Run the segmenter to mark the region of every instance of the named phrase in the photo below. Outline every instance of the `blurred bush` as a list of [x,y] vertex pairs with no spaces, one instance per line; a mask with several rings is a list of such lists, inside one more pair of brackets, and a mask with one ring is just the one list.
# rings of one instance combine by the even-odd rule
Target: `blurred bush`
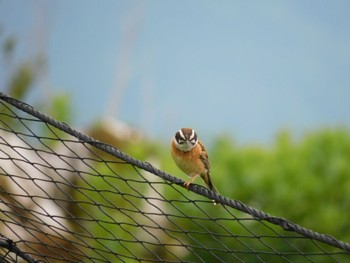
[[[237,145],[228,135],[218,136],[209,152],[212,169],[212,179],[222,195],[245,203],[270,214],[284,218],[310,229],[323,233],[330,234],[343,241],[350,242],[350,225],[348,215],[350,207],[350,134],[346,128],[315,130],[296,141],[288,131],[279,132],[274,143],[268,146]],[[93,168],[105,177],[93,177],[79,183],[88,185],[86,192],[82,191],[72,194],[77,199],[95,200],[97,204],[106,202],[106,196],[110,195],[111,204],[117,203],[119,207],[128,208],[133,201],[135,207],[144,206],[142,196],[148,189],[137,185],[136,189],[140,190],[140,198],[127,202],[123,195],[130,190],[130,185],[138,183],[131,181],[136,173],[135,169],[122,163],[116,163],[107,167],[103,162],[101,166]],[[171,158],[168,145],[158,142],[153,142],[137,136],[138,140],[135,140],[135,132],[130,136],[116,136],[121,134],[120,129],[103,123],[87,128],[89,135],[113,145],[137,159],[157,163],[157,167],[175,175],[183,175],[183,179],[187,179],[175,165]],[[32,89],[38,76],[38,69],[42,66],[35,58],[10,67],[8,79],[4,83],[8,94],[24,101]],[[71,122],[73,111],[69,97],[65,95],[52,95],[39,109],[61,121]],[[105,236],[108,231],[118,232],[120,225],[110,225],[107,218],[121,218],[126,225],[132,221],[128,214],[121,215],[117,209],[112,208],[104,213],[97,205],[90,215],[95,220],[105,220],[106,226],[100,224],[91,229],[91,237]],[[163,191],[167,200],[184,200],[183,193],[190,199],[207,200],[179,187],[175,189],[170,187]],[[16,46],[16,39],[7,38],[1,41],[3,46],[2,55],[11,65],[12,56]],[[7,127],[15,127],[16,123],[15,112],[2,105],[0,111],[6,113],[3,120]],[[177,224],[193,230],[199,227],[186,218],[178,217],[173,220]],[[225,212],[222,208],[213,212],[213,205],[209,203],[205,208],[211,216],[223,216]],[[203,220],[203,227],[214,233],[221,232],[210,220]],[[183,204],[186,215],[197,216],[198,211],[193,208],[193,203]],[[209,236],[207,241],[205,236],[200,236],[200,243],[211,244],[207,247],[216,247],[216,241]],[[252,233],[260,232],[261,224],[253,223],[249,226]],[[117,176],[130,178],[130,182],[117,185]],[[272,246],[278,251],[285,251],[278,239]],[[244,234],[247,230],[234,227],[231,233]],[[135,251],[135,244],[123,247],[127,250]],[[64,132],[53,130],[60,138],[65,136]],[[104,159],[110,157],[98,151],[97,155]],[[122,197],[116,195],[116,188],[121,189]],[[186,255],[188,261],[198,259],[190,255]],[[90,192],[90,186],[103,192]],[[183,243],[191,243],[194,239],[189,239]],[[308,250],[302,242],[303,252]],[[252,244],[260,241],[251,239]],[[203,184],[199,179],[194,183]],[[241,245],[234,240],[236,247]],[[143,183],[147,183],[146,174]],[[168,211],[173,215],[177,211]],[[250,261],[256,259],[253,254]],[[36,131],[35,125],[31,130]],[[145,250],[141,246],[140,251]],[[243,217],[247,217],[238,212]]]
[[264,147],[250,146],[237,146],[226,135],[218,138],[210,154],[212,165],[212,172],[214,180],[223,195],[233,199],[237,199],[268,213],[285,218],[303,226],[323,233],[327,233],[349,242],[350,238],[350,224],[348,218],[348,211],[350,211],[350,134],[348,130],[341,128],[337,129],[325,129],[309,133],[299,140],[292,140],[291,134],[285,131],[279,133],[273,145]]
[[[320,129],[307,133],[301,139],[296,139],[287,131],[280,131],[272,144],[267,146],[239,145],[233,141],[232,136],[222,135],[215,139],[213,146],[209,150],[213,180],[222,195],[232,199],[239,200],[251,206],[275,216],[281,217],[314,231],[331,235],[346,242],[350,242],[350,224],[348,218],[348,212],[350,208],[350,132],[343,127],[333,129]],[[152,143],[144,142],[144,146],[128,148],[127,152],[142,160],[149,159],[150,155],[157,156],[160,160],[160,168],[187,181],[187,177],[174,164],[170,156],[169,146],[159,144],[150,151],[140,151],[140,148],[150,150]],[[232,223],[225,226],[237,235],[257,235],[269,232],[274,236],[276,232],[286,237],[290,234],[279,227],[270,225],[269,228],[257,221],[249,224],[248,230],[239,224]],[[183,200],[181,193],[194,200],[207,200],[199,196],[179,187],[180,193],[175,191],[165,191],[165,198],[172,200]],[[298,250],[310,253],[316,249],[314,243],[304,240],[294,241],[292,246]],[[289,241],[283,242],[279,238],[274,241],[269,241],[269,245],[277,251],[290,251]],[[216,217],[228,217],[224,209],[213,210],[212,204],[203,207],[207,214]],[[200,226],[214,233],[219,233],[223,230],[209,220],[203,220]],[[193,209],[193,203],[181,205],[187,215],[198,216],[202,215],[198,209]],[[199,228],[197,224],[187,219],[177,219],[177,223],[194,231]],[[258,238],[252,238],[245,242],[254,249],[264,251],[264,246]],[[208,247],[216,247],[218,242],[209,235],[205,241],[206,236],[201,236],[201,242]],[[255,254],[246,255],[244,259],[254,263],[257,259]],[[290,261],[306,260],[301,255],[289,256]],[[247,249],[233,239],[235,249]],[[277,255],[265,255],[264,260],[275,260]],[[250,217],[240,212],[234,211],[237,217],[245,218]],[[320,256],[317,262],[327,262],[328,258]],[[196,256],[188,254],[186,260],[196,260]],[[231,260],[231,256],[223,254],[221,259]],[[185,241],[195,246],[197,241],[189,240]],[[327,246],[326,251],[339,251],[328,246]],[[204,185],[199,178],[194,183]],[[215,261],[209,254],[204,257]]]

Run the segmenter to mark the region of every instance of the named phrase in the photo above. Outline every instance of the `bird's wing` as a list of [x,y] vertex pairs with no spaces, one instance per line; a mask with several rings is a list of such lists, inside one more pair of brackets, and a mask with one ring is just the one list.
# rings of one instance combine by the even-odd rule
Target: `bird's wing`
[[208,157],[207,152],[204,145],[203,145],[201,141],[199,141],[198,144],[199,144],[201,148],[201,152],[199,157],[202,161],[204,164],[204,165],[208,172],[210,171],[210,165]]

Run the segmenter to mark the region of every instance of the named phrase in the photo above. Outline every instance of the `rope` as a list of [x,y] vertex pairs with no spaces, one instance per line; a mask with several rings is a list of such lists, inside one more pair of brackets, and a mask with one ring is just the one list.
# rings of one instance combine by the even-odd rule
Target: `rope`
[[[25,260],[29,263],[34,263],[39,261],[34,260],[32,257],[25,253],[20,250],[11,239],[7,238],[1,234],[0,235],[0,247],[2,247],[13,253],[17,256]],[[2,262],[1,259],[0,257],[0,262]]]
[[[1,92],[0,93],[0,98],[15,107],[65,132],[75,137],[81,141],[89,144],[114,156],[126,162],[151,173],[171,183],[183,186],[184,181],[165,172],[156,168],[150,163],[141,161],[132,157],[112,146],[97,140],[71,128],[68,124],[58,121],[40,112],[31,106],[23,102],[8,96]],[[213,200],[225,206],[228,206],[250,215],[258,220],[263,220],[281,227],[285,230],[295,232],[305,237],[325,243],[343,250],[350,253],[350,244],[339,240],[329,235],[316,232],[289,221],[280,217],[276,217],[264,212],[260,211],[237,200],[230,199],[213,192],[206,188],[195,184],[190,184],[189,190]]]

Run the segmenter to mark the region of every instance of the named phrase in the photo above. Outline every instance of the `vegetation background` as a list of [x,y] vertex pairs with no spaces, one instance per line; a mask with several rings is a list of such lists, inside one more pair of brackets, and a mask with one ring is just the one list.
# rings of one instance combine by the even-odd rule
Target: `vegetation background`
[[[212,173],[214,182],[221,194],[229,198],[239,200],[249,205],[276,216],[280,216],[315,231],[328,234],[346,242],[350,242],[350,222],[349,218],[350,202],[350,132],[346,126],[339,126],[330,128],[320,127],[297,136],[287,129],[276,132],[276,138],[269,144],[263,145],[238,143],[232,135],[224,133],[213,139],[208,149],[212,167]],[[24,101],[37,96],[36,82],[42,75],[45,70],[47,58],[41,54],[29,58],[25,61],[17,61],[13,59],[17,43],[15,37],[6,35],[4,31],[0,31],[1,53],[2,59],[7,61],[7,78],[4,92],[20,100]],[[155,158],[160,168],[174,175],[178,175],[186,178],[175,166],[170,157],[169,144],[142,136],[136,142],[127,138],[116,141],[110,137],[104,129],[102,120],[97,120],[84,128],[93,136],[117,146],[130,155],[142,160]],[[75,113],[69,95],[53,94],[48,101],[38,99],[35,106],[47,114],[61,121],[69,123],[73,122]]]

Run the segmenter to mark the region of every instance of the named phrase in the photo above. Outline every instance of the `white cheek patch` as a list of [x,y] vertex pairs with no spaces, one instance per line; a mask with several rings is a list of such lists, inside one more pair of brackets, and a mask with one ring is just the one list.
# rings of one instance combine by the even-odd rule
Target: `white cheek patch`
[[195,140],[195,139],[191,141],[191,147],[190,145],[191,149],[195,147],[197,145],[198,141],[199,140]]

